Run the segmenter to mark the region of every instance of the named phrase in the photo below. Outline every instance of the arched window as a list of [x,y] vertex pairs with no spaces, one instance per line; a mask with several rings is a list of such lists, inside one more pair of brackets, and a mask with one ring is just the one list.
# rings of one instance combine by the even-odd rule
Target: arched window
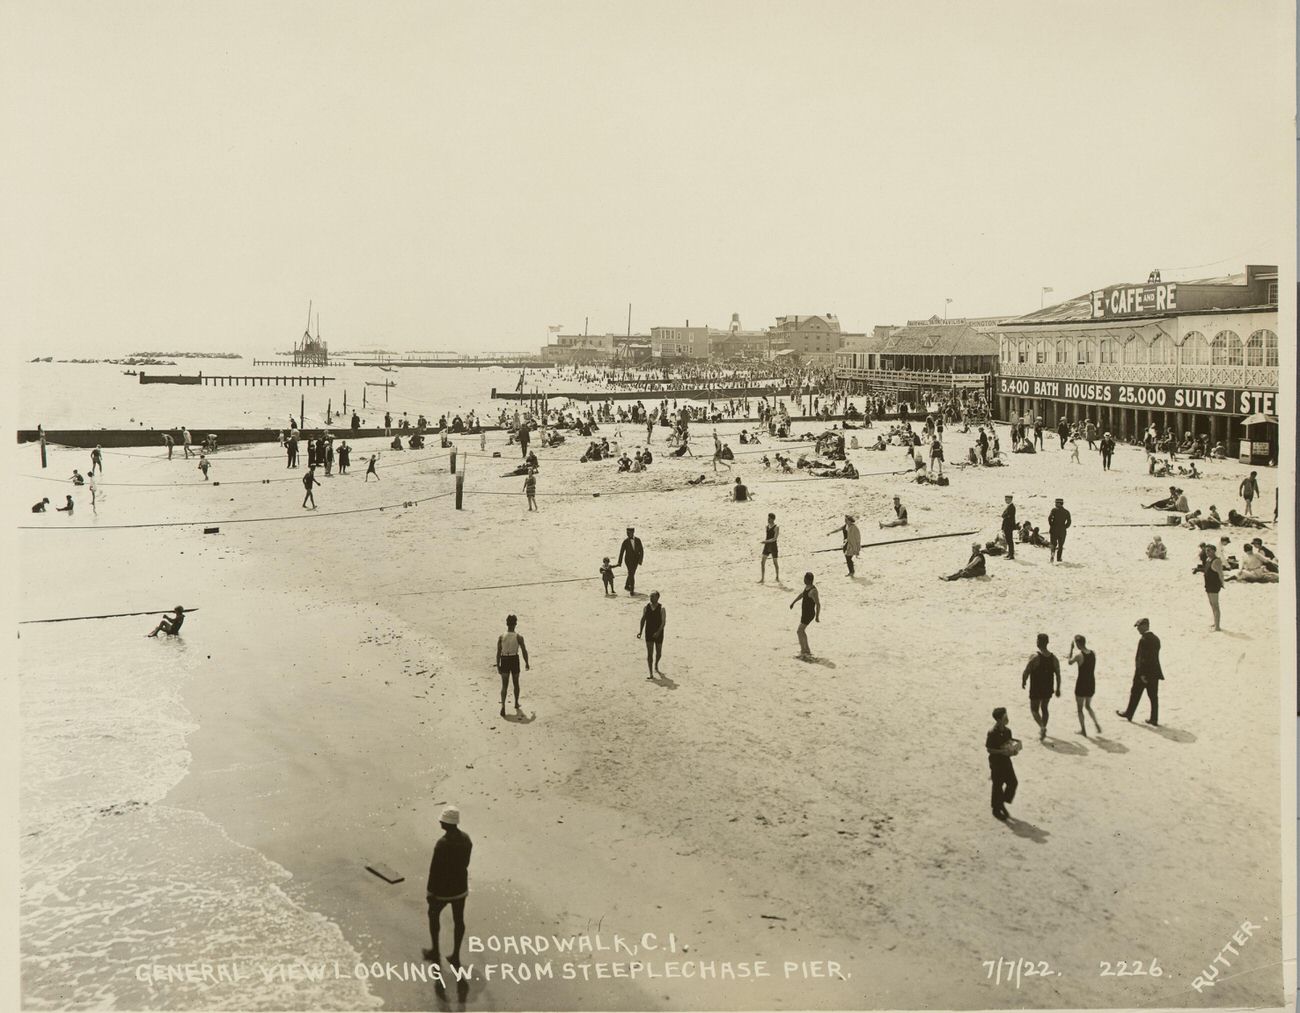
[[1149,362],[1154,365],[1163,365],[1172,363],[1175,351],[1171,340],[1165,334],[1159,334],[1149,346]]
[[1009,362],[1009,343],[1007,338],[1002,337],[1000,341],[1000,357],[1002,362]]
[[1253,332],[1245,343],[1245,365],[1250,366],[1271,366],[1276,367],[1278,363],[1277,338],[1276,332],[1265,329]]
[[1018,353],[1017,362],[1023,364],[1028,362],[1028,341],[1023,339],[1018,342]]
[[1239,366],[1243,364],[1243,347],[1240,337],[1234,332],[1226,330],[1218,333],[1211,343],[1211,360],[1213,366]]
[[1096,355],[1095,343],[1093,339],[1089,338],[1080,338],[1076,344],[1077,356],[1076,360],[1077,364],[1082,365],[1095,361]]
[[1044,364],[1047,360],[1047,347],[1049,343],[1040,337],[1035,344],[1035,360],[1037,364]]
[[1209,345],[1205,337],[1201,332],[1193,330],[1187,333],[1184,337],[1181,354],[1181,364],[1186,365],[1210,365],[1210,352]]
[[1120,362],[1120,350],[1118,340],[1112,337],[1106,337],[1101,340],[1100,355],[1100,361],[1104,364],[1114,364]]
[[1140,337],[1132,336],[1125,343],[1123,349],[1123,363],[1128,364],[1146,364],[1148,360],[1147,345]]
[[1064,364],[1068,363],[1068,358],[1065,341],[1062,339],[1058,339],[1055,344],[1055,362],[1059,364]]

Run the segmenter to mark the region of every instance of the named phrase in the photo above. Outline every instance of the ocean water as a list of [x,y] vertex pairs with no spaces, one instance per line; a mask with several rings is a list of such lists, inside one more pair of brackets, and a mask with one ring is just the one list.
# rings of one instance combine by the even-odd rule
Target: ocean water
[[[334,923],[295,904],[282,889],[289,872],[229,839],[218,825],[197,813],[161,803],[189,767],[186,737],[195,727],[181,700],[181,690],[199,660],[182,640],[150,641],[141,636],[116,645],[112,655],[96,652],[97,622],[24,627],[19,649],[22,775],[20,782],[20,945],[23,1004],[30,1009],[372,1009],[380,1004],[363,982],[280,974],[268,980],[263,968],[295,963],[303,953],[350,968],[359,958]],[[157,971],[198,962],[214,965],[210,973]],[[61,657],[103,657],[94,667],[66,664]]]
[[[211,359],[180,359],[175,367],[145,367],[146,371],[170,374],[241,375],[328,375],[334,382],[315,387],[140,384],[135,376],[123,375],[124,366],[105,363],[17,363],[12,366],[17,375],[20,427],[34,429],[39,423],[46,428],[176,429],[185,424],[194,433],[219,428],[286,428],[290,414],[296,419],[304,402],[308,425],[323,425],[327,407],[341,413],[346,392],[349,413],[356,407],[367,424],[380,425],[386,409],[398,420],[405,412],[412,423],[422,411],[433,423],[442,412],[450,416],[475,409],[482,418],[492,417],[510,402],[492,400],[490,390],[514,391],[521,370],[492,367],[476,369],[398,368],[391,373],[375,368],[340,364],[322,368],[252,367],[251,357],[239,360]],[[570,380],[558,384],[553,371],[526,371],[526,390],[547,385],[571,390],[578,386]],[[392,381],[397,385],[387,390],[365,384]],[[364,391],[367,408],[361,409]]]

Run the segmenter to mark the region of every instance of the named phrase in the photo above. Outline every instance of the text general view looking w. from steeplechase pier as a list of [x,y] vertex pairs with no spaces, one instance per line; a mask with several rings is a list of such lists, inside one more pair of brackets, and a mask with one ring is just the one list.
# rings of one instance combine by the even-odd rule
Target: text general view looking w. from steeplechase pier
[[0,346],[11,391],[7,734],[13,942],[0,1008],[32,1010],[738,1010],[1294,1008],[1295,986],[1295,257],[1293,8],[1283,4],[743,4],[385,3],[10,7],[4,13],[5,159]]

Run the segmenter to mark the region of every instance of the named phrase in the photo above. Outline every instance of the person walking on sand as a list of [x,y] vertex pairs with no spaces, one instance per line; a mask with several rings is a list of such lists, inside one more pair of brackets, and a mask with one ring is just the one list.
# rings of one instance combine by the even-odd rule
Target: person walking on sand
[[192,440],[191,435],[187,428],[181,427],[181,435],[184,453],[186,460],[192,456],[191,447]]
[[160,631],[170,636],[177,636],[185,620],[185,609],[179,605],[174,608],[172,616],[164,616],[150,633],[145,637],[156,637]]
[[663,675],[658,666],[662,656],[664,634],[666,627],[666,610],[660,603],[660,595],[658,591],[653,591],[642,613],[637,638],[641,640],[644,634],[648,675],[647,679],[652,680],[656,674]]
[[385,437],[391,436],[392,418],[391,412],[385,410],[384,419],[384,433]]
[[[103,470],[102,457],[102,450],[100,445],[96,445],[91,452],[91,466],[89,474],[94,475],[98,470],[101,474]],[[1249,512],[1249,499],[1247,502],[1247,512]]]
[[162,440],[163,444],[166,448],[168,461],[172,459],[174,446],[174,441],[171,435],[167,433],[162,433]]
[[847,567],[847,575],[853,577],[855,573],[854,558],[860,554],[861,548],[860,533],[853,516],[845,514],[845,523],[840,529],[834,529],[826,534],[840,533],[844,540],[842,550],[844,554]]
[[313,492],[313,487],[322,485],[314,474],[315,467],[313,464],[304,475],[302,480],[305,490],[305,495],[302,507],[306,508],[309,500],[311,503],[311,508],[316,510],[316,505]]
[[731,464],[722,455],[722,444],[719,436],[715,428],[713,432],[714,448],[714,452],[712,460],[714,473],[718,471],[718,463],[721,462],[730,472]]
[[367,482],[372,475],[376,478],[376,482],[380,480],[376,470],[377,459],[377,455],[372,454],[368,463],[367,470],[362,482]]
[[1261,495],[1257,479],[1257,471],[1251,471],[1248,477],[1242,480],[1239,487],[1239,493],[1245,504],[1244,514],[1248,516],[1252,515],[1253,500]]
[[1081,735],[1087,736],[1084,714],[1085,709],[1092,718],[1097,734],[1101,735],[1101,730],[1090,702],[1095,694],[1095,669],[1096,659],[1095,652],[1086,647],[1086,638],[1082,635],[1076,635],[1073,639],[1068,657],[1068,663],[1078,666],[1075,689],[1075,694]]
[[767,524],[762,542],[763,547],[760,563],[760,583],[765,583],[766,560],[770,557],[773,561],[776,583],[780,585],[779,567],[779,553],[778,542],[780,530],[776,520],[776,513],[768,513]]
[[635,536],[634,528],[630,527],[626,529],[626,537],[621,544],[617,561],[614,566],[625,566],[627,574],[625,582],[625,588],[631,597],[635,595],[635,581],[636,571],[642,563],[644,558],[644,550],[641,540]]
[[509,685],[513,679],[515,709],[519,711],[519,693],[520,657],[522,656],[525,668],[530,669],[529,657],[523,637],[516,632],[517,618],[513,613],[506,617],[507,631],[498,637],[496,649],[496,668],[501,677],[501,704],[500,715],[505,718],[505,704]]
[[1114,439],[1108,431],[1103,437],[1099,444],[1101,455],[1103,471],[1109,471],[1111,468],[1111,464],[1116,444]]
[[536,472],[530,469],[527,474],[523,488],[527,501],[529,511],[537,511],[538,509],[535,498],[536,494]]
[[1041,633],[1037,637],[1037,650],[1030,658],[1022,674],[1022,690],[1028,684],[1031,713],[1040,730],[1040,742],[1046,738],[1049,715],[1049,705],[1052,694],[1060,697],[1060,670],[1058,658],[1047,649],[1049,639],[1047,634]]
[[1020,751],[1021,742],[1013,738],[1008,723],[1006,707],[996,707],[992,713],[996,725],[986,734],[986,750],[988,755],[992,785],[991,799],[992,813],[999,821],[1010,818],[1005,806],[1014,801],[1018,783],[1011,758]]
[[209,472],[210,464],[204,452],[200,452],[199,461],[197,467],[202,473],[205,481],[209,480]]
[[1159,657],[1160,649],[1160,640],[1150,629],[1149,619],[1141,618],[1134,625],[1140,635],[1135,658],[1135,671],[1128,704],[1126,710],[1117,710],[1116,714],[1131,722],[1144,690],[1147,694],[1150,702],[1150,716],[1145,723],[1158,726],[1158,682],[1164,679]]
[[1054,509],[1049,512],[1048,518],[1049,532],[1049,561],[1060,562],[1062,558],[1063,545],[1066,539],[1066,534],[1072,523],[1070,512],[1064,506],[1063,498],[1056,498]]
[[461,967],[460,950],[465,932],[464,912],[468,891],[468,867],[471,859],[472,841],[459,827],[461,816],[458,806],[448,805],[441,813],[439,820],[443,835],[434,846],[426,887],[429,930],[432,946],[421,951],[425,960],[436,963],[440,962],[439,926],[442,909],[450,904],[453,920],[453,947],[447,961],[455,970]]
[[1072,434],[1068,442],[1071,453],[1071,463],[1080,464],[1079,449],[1077,438]]
[[1015,541],[1014,535],[1017,528],[1016,515],[1016,508],[1013,502],[1013,495],[1007,494],[1005,498],[1005,506],[1001,516],[1001,528],[1007,547],[1007,560],[1015,559],[1015,553],[1014,549]]
[[1202,568],[1206,596],[1211,608],[1214,624],[1211,631],[1221,631],[1221,616],[1219,600],[1219,594],[1224,585],[1223,572],[1223,563],[1217,552],[1217,548],[1212,544],[1207,544],[1205,550],[1206,558]]
[[813,658],[806,631],[811,622],[820,622],[820,600],[818,591],[815,586],[813,573],[807,572],[804,576],[804,588],[789,606],[792,610],[795,604],[802,603],[800,623],[797,628],[797,635],[800,647],[800,658],[807,661]]

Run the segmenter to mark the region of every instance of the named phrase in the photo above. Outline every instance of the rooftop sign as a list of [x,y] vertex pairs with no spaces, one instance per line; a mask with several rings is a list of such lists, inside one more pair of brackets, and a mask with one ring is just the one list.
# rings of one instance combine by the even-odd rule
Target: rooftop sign
[[1092,291],[1090,301],[1091,319],[1110,319],[1177,311],[1177,283],[1171,282],[1132,286],[1118,286]]

